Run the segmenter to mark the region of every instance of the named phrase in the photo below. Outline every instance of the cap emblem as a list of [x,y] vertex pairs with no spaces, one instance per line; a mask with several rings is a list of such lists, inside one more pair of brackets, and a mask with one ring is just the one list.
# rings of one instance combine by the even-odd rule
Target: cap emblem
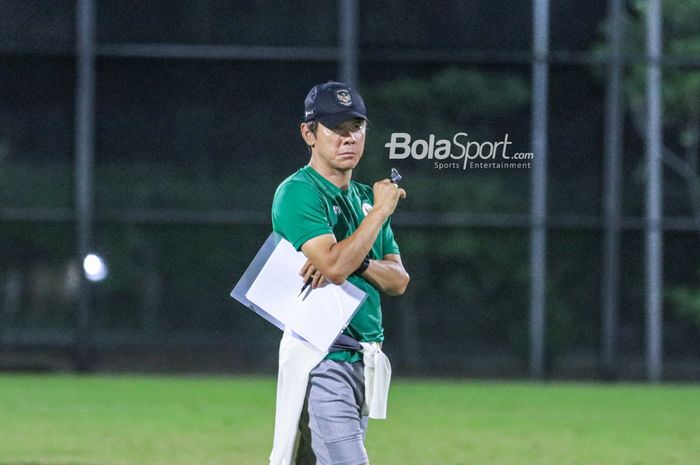
[[347,106],[351,106],[352,105],[352,101],[351,96],[349,91],[344,89],[343,89],[336,91],[336,97],[338,101],[341,105]]

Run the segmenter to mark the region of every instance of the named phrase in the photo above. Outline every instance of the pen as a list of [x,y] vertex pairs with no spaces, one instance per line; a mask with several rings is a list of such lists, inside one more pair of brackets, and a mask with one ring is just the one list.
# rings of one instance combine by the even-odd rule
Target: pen
[[308,278],[308,279],[305,283],[301,289],[301,290],[297,297],[298,297],[311,285],[313,278],[313,276],[312,276]]

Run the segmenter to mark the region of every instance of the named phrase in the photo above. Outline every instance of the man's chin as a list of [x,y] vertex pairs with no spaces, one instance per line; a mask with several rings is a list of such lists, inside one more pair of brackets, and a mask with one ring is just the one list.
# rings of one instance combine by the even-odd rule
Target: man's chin
[[359,162],[359,160],[357,159],[349,159],[347,160],[341,160],[336,163],[336,168],[341,171],[347,171],[351,170],[355,168]]

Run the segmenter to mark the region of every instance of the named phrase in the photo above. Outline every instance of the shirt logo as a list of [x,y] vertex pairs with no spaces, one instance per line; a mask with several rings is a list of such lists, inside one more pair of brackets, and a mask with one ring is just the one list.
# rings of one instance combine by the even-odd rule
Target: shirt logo
[[337,205],[333,205],[333,211],[334,211],[336,215],[340,215],[342,212],[341,208]]
[[336,97],[338,101],[341,105],[347,106],[351,106],[352,104],[351,96],[348,90],[342,89],[337,91],[336,92]]
[[365,216],[367,216],[372,209],[373,207],[371,204],[367,203],[363,203],[362,206],[362,211]]

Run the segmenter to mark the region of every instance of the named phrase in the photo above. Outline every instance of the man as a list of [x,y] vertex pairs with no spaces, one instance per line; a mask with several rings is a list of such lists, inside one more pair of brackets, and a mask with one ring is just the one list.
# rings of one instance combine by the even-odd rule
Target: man
[[[409,281],[389,222],[399,200],[406,196],[406,192],[388,179],[376,182],[372,188],[352,180],[352,172],[363,156],[367,121],[365,105],[360,95],[343,82],[329,82],[312,87],[305,100],[305,114],[300,133],[310,150],[310,162],[280,184],[275,194],[272,209],[273,230],[284,237],[308,258],[300,272],[304,282],[310,281],[311,291],[327,282],[339,284],[347,280],[367,293],[367,297],[339,339],[320,363],[312,362],[299,422],[299,441],[295,457],[297,465],[361,465],[369,463],[364,444],[368,416],[383,418],[386,406],[376,406],[380,401],[374,386],[375,374],[366,382],[368,354],[372,354],[371,365],[380,363],[383,334],[380,291],[393,296],[403,294]],[[271,460],[274,464],[291,462],[290,453],[275,452],[279,445],[280,387],[278,382],[278,417],[276,421],[276,440]],[[283,338],[280,353],[280,382],[288,382],[289,375],[282,376],[282,361],[292,358]]]

